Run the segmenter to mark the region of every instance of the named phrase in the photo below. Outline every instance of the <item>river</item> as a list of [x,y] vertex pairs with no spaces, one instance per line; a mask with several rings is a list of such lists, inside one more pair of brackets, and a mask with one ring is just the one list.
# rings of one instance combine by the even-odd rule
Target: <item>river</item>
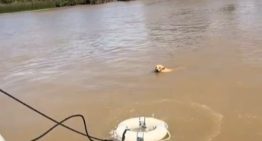
[[[172,141],[262,141],[262,46],[262,1],[258,0],[140,0],[128,2],[114,2],[100,5],[78,6],[44,10],[0,14],[0,87],[4,89],[43,112],[60,121],[70,115],[80,113],[86,117],[88,129],[92,135],[109,139],[111,132],[121,121],[131,117],[142,116],[153,116],[167,122],[172,136]],[[0,95],[0,133],[9,141],[28,141],[39,135],[54,124],[3,95]],[[43,141],[53,141],[57,140],[70,141],[83,141],[87,139],[60,127],[44,137]],[[163,64],[176,70],[170,73],[156,74],[151,72],[156,64]],[[80,119],[73,119],[65,123],[83,132],[83,126]]]

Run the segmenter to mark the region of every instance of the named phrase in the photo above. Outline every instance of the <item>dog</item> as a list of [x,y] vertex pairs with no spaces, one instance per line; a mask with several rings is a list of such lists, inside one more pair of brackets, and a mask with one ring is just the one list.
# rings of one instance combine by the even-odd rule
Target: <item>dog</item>
[[165,66],[158,64],[157,66],[156,64],[154,71],[155,73],[168,72],[172,72],[173,70],[165,67]]

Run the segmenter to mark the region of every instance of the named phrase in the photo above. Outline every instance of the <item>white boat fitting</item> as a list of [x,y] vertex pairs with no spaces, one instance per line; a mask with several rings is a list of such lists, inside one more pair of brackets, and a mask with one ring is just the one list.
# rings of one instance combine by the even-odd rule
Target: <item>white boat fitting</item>
[[0,133],[0,141],[5,141],[3,137],[2,137]]
[[118,126],[114,133],[113,137],[117,140],[120,141],[165,141],[170,139],[172,137],[171,136],[168,130],[168,126],[164,121],[150,117],[138,117],[134,118],[131,118],[121,122]]

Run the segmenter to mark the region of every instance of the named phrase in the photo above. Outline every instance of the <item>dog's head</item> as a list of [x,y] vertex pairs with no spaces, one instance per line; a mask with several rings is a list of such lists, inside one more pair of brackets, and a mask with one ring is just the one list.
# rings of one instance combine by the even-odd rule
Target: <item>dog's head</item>
[[165,68],[163,65],[159,65],[159,64],[155,66],[155,72],[160,73],[158,72],[162,72]]

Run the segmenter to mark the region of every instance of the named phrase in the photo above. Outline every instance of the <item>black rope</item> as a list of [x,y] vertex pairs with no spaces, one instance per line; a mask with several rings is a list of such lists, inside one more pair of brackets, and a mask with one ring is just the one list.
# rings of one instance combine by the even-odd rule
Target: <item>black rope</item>
[[[40,139],[41,138],[46,135],[58,126],[65,122],[66,121],[72,118],[80,117],[83,121],[85,127],[84,128],[87,135],[87,129],[85,120],[83,116],[79,114],[76,115],[74,115],[70,116],[59,122],[59,124],[56,124],[45,132],[39,136],[34,139],[32,139],[32,141],[36,141]],[[93,139],[88,139],[91,140]]]
[[130,130],[131,129],[125,129],[122,135],[122,137],[121,141],[125,141],[125,136],[126,132]]
[[[57,123],[49,129],[38,137],[32,140],[32,141],[36,141],[43,137],[58,126],[62,126],[67,129],[78,134],[82,135],[86,137],[91,141],[93,141],[93,139],[100,141],[112,141],[114,140],[103,139],[99,139],[101,138],[94,137],[88,134],[86,122],[84,116],[79,114],[70,116],[61,121],[60,122],[43,113],[29,105],[22,101],[12,95],[1,89],[0,88],[0,92],[11,98],[21,104],[25,106],[35,112],[39,114],[49,120],[55,123]],[[85,130],[85,133],[82,132],[72,128],[64,124],[63,123],[68,120],[75,117],[81,117],[81,118],[83,121],[84,126]]]

